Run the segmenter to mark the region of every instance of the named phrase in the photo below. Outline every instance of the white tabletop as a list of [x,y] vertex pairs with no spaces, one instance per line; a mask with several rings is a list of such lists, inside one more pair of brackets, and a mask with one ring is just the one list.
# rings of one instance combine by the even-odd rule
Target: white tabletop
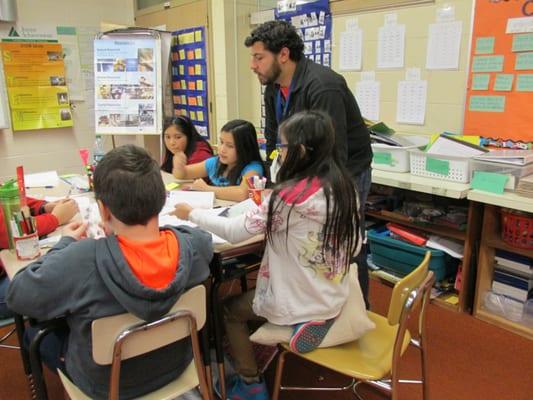
[[470,200],[513,209],[533,213],[533,199],[512,193],[496,194],[488,192],[476,190],[469,191],[467,198]]

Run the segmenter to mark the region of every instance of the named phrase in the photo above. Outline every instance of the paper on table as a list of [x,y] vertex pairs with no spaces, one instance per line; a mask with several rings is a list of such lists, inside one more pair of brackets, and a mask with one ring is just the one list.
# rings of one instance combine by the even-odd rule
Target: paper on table
[[440,155],[458,156],[471,157],[486,153],[484,151],[479,149],[474,146],[469,145],[468,143],[450,139],[444,136],[439,136],[433,143],[429,149],[427,150],[427,154]]
[[[175,226],[184,225],[192,227],[197,227],[197,225],[189,221],[182,220],[173,215],[164,215],[162,212],[159,216],[159,226],[161,227],[166,225]],[[216,235],[212,233],[210,233],[212,237],[213,244],[220,244],[227,243],[227,241]],[[218,208],[214,210],[219,211]]]
[[24,178],[26,187],[56,187],[59,183],[59,177],[56,171],[48,171],[46,172],[30,174],[25,174]]
[[167,198],[165,205],[165,208],[169,207],[172,208],[178,203],[185,203],[195,208],[201,208],[208,209],[213,208],[215,199],[214,192],[181,191],[172,191],[168,193]]

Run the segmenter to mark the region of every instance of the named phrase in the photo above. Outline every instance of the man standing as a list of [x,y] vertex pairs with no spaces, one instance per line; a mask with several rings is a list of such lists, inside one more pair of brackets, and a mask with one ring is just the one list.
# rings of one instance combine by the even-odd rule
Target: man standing
[[[336,147],[340,157],[352,174],[359,194],[361,224],[364,232],[364,207],[371,181],[370,165],[372,158],[369,133],[363,120],[357,103],[344,78],[329,68],[316,64],[303,56],[304,43],[292,25],[284,21],[269,21],[255,28],[245,40],[245,46],[251,49],[251,70],[256,73],[261,84],[266,85],[264,98],[266,114],[265,136],[267,143],[267,159],[276,147],[279,124],[291,115],[302,110],[320,110],[330,115],[335,126],[336,136]],[[364,245],[357,259],[359,280],[368,307],[368,269]]]

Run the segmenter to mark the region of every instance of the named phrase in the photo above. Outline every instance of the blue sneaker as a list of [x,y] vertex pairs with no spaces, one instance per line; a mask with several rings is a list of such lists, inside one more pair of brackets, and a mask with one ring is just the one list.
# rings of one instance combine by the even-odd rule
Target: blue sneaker
[[289,346],[293,352],[304,353],[312,351],[318,347],[328,332],[334,321],[334,318],[327,320],[313,321],[297,324],[293,326],[293,333],[289,342]]
[[227,400],[269,400],[268,390],[265,383],[263,379],[260,382],[247,384],[239,375],[234,375],[228,383],[226,390]]

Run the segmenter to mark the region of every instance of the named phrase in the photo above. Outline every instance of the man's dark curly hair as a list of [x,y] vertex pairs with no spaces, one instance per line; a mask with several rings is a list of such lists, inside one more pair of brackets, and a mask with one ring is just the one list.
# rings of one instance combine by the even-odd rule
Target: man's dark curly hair
[[303,41],[293,26],[289,23],[285,21],[270,21],[262,24],[253,30],[250,35],[245,40],[245,46],[250,47],[257,42],[262,42],[267,50],[275,54],[279,53],[283,47],[287,47],[290,52],[290,59],[297,62],[301,59],[303,55],[304,45]]

